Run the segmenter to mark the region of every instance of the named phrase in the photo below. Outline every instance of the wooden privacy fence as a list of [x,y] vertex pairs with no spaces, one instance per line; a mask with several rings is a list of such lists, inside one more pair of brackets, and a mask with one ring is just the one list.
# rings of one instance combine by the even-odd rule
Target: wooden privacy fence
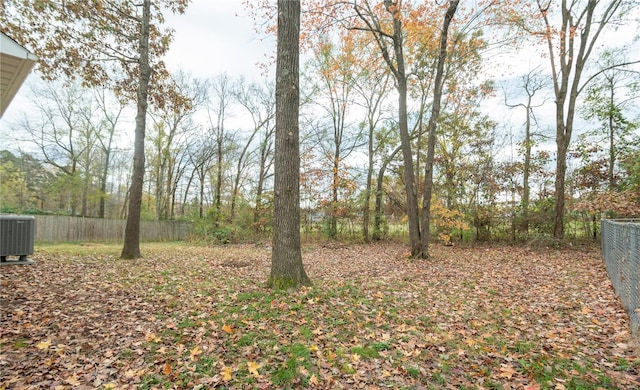
[[[35,215],[36,227],[35,242],[60,242],[123,241],[126,220],[77,217],[41,215]],[[150,221],[142,220],[140,229],[141,241],[153,242],[160,241],[176,241],[185,239],[192,232],[193,224],[189,222],[175,221]]]

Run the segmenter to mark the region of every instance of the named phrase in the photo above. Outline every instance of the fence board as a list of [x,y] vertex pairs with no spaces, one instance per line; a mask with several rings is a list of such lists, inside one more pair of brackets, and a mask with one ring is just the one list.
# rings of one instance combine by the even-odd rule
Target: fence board
[[[36,215],[36,227],[35,242],[62,242],[123,241],[126,220],[44,215]],[[141,221],[141,241],[153,242],[158,241],[177,241],[185,239],[192,231],[193,226],[191,222],[175,221],[146,221]]]

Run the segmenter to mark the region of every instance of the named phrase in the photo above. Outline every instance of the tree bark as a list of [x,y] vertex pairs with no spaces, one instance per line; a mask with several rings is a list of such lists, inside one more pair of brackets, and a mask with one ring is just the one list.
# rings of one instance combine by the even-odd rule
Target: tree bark
[[300,20],[300,0],[278,0],[278,18],[276,76],[276,126],[274,194],[274,226],[271,271],[268,285],[273,288],[297,288],[311,283],[303,267],[301,252],[300,235],[299,180],[300,161],[299,150],[299,46]]
[[420,235],[420,225],[417,193],[413,163],[413,156],[408,128],[407,111],[407,81],[404,61],[402,21],[398,14],[397,5],[392,4],[390,0],[385,0],[385,7],[393,16],[393,45],[396,62],[396,69],[395,76],[397,84],[399,108],[399,129],[401,141],[404,166],[403,169],[405,188],[407,201],[407,211],[411,252],[411,257],[420,257],[423,251]]
[[609,149],[609,159],[608,174],[609,190],[614,191],[616,187],[616,180],[614,172],[614,169],[616,161],[615,129],[614,117],[615,103],[615,87],[613,78],[607,80],[610,90],[608,109],[608,115]]
[[369,113],[369,118],[368,125],[369,123],[368,146],[368,159],[366,181],[365,198],[363,204],[363,214],[362,229],[363,239],[366,244],[370,241],[369,231],[370,217],[370,200],[373,180],[374,158],[374,149],[373,145],[374,141],[374,132],[375,128],[371,119],[371,113]]
[[143,186],[145,169],[145,157],[144,142],[146,126],[146,117],[148,102],[148,90],[151,73],[151,69],[149,61],[149,41],[151,0],[143,0],[143,6],[139,42],[139,57],[138,61],[139,71],[137,95],[137,112],[135,122],[134,152],[132,174],[130,188],[129,208],[125,230],[123,251],[120,256],[124,259],[133,259],[141,257],[140,246],[140,224]]
[[375,195],[374,223],[373,238],[374,241],[378,241],[382,239],[382,233],[381,228],[382,222],[382,208],[383,186],[383,181],[385,172],[388,165],[395,157],[396,154],[401,150],[401,146],[398,146],[382,163],[377,176],[377,183]]
[[267,178],[268,170],[268,162],[267,160],[271,154],[271,145],[269,140],[273,134],[272,130],[267,130],[265,137],[260,146],[260,158],[258,180],[256,192],[256,197],[254,215],[254,227],[256,232],[263,230],[264,227],[261,221],[264,212],[262,202],[263,198],[264,184]]
[[430,210],[433,187],[433,168],[435,153],[436,131],[439,117],[442,93],[443,91],[444,66],[447,56],[447,48],[448,32],[450,24],[456,12],[459,0],[450,1],[450,2],[444,18],[440,39],[439,53],[434,84],[434,94],[431,114],[428,125],[428,144],[427,155],[425,163],[424,193],[422,211],[421,251],[417,256],[423,258],[429,258],[428,248],[430,233]]

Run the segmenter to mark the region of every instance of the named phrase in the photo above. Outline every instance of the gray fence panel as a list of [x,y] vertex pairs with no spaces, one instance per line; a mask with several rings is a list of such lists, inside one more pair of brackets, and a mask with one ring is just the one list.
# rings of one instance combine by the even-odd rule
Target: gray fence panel
[[615,291],[629,315],[632,333],[636,336],[640,323],[640,241],[640,220],[602,220],[602,252],[605,265]]

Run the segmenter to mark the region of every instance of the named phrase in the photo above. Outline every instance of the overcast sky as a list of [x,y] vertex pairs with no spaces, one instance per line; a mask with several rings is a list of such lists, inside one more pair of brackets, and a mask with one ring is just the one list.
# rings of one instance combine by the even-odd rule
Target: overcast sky
[[275,40],[270,37],[265,37],[255,31],[254,22],[247,14],[240,0],[193,0],[185,14],[181,15],[167,15],[167,25],[174,29],[174,40],[165,61],[170,69],[182,69],[192,73],[198,77],[212,77],[225,71],[231,76],[243,75],[251,79],[265,77],[257,64],[266,62],[275,52]]

